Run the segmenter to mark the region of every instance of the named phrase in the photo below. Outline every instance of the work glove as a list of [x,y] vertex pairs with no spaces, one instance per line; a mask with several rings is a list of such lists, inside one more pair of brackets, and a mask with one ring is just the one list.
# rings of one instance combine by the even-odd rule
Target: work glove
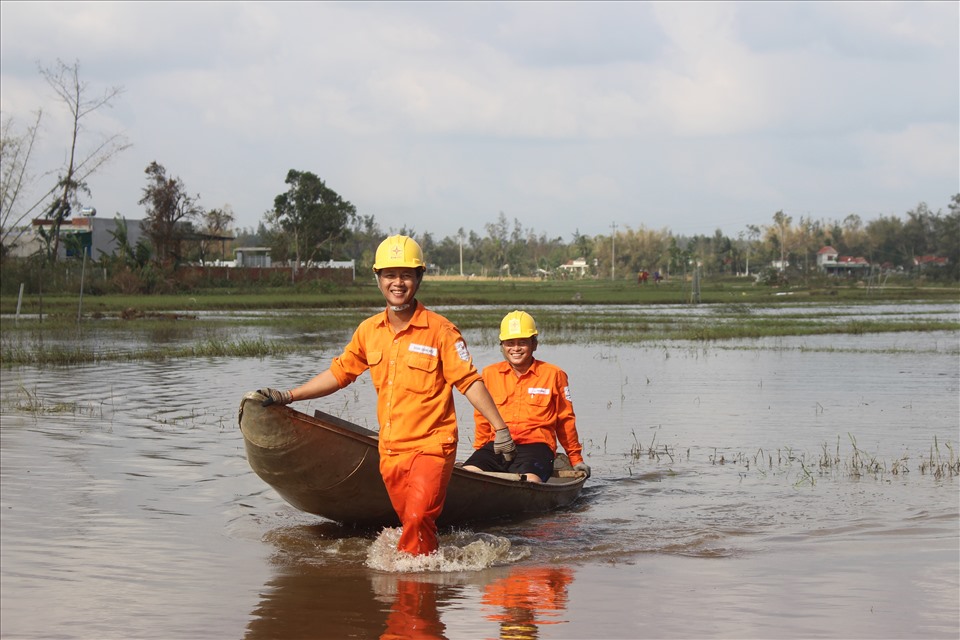
[[591,467],[584,462],[580,462],[572,468],[576,471],[581,471],[585,473],[588,479],[591,475]]
[[495,430],[494,451],[497,454],[502,454],[507,462],[512,461],[516,450],[516,446],[508,429]]
[[262,395],[267,397],[261,404],[265,407],[274,404],[286,405],[292,402],[292,394],[290,390],[282,391],[271,388],[264,388],[257,391]]

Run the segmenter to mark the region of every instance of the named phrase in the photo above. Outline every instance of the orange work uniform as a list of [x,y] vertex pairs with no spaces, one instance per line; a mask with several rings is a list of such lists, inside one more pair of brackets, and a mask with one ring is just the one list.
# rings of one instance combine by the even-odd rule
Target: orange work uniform
[[[557,440],[563,447],[573,465],[583,462],[582,446],[579,441],[567,374],[557,366],[534,359],[528,370],[518,377],[508,362],[503,361],[487,366],[483,371],[483,381],[497,406],[499,413],[508,426],[514,442],[518,445],[537,443],[547,444],[556,455]],[[495,439],[495,429],[479,412],[475,412],[475,439],[474,446],[477,450]]]
[[363,321],[340,356],[333,360],[330,368],[341,389],[369,369],[377,396],[377,416],[380,427],[379,436],[380,471],[392,504],[404,528],[397,549],[413,554],[426,554],[437,550],[436,521],[442,510],[456,455],[458,432],[452,388],[464,393],[480,376],[460,332],[454,324],[418,303],[408,327],[395,333],[388,319],[386,310]]

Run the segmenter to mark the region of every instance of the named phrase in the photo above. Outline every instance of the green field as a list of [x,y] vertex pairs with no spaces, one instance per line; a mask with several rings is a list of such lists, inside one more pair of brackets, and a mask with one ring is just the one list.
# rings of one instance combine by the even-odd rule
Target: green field
[[[783,336],[944,331],[960,332],[960,317],[944,320],[943,313],[931,313],[918,306],[922,303],[960,304],[960,290],[956,287],[896,287],[870,288],[858,285],[780,288],[758,286],[744,279],[703,284],[697,305],[689,281],[640,286],[623,281],[567,281],[426,279],[418,298],[431,308],[448,307],[443,312],[463,330],[480,331],[480,341],[494,341],[501,317],[511,309],[537,307],[535,314],[540,331],[550,336],[550,343],[654,344],[670,340],[713,342]],[[326,284],[285,289],[203,291],[177,295],[130,296],[112,295],[25,295],[17,317],[17,297],[0,297],[3,317],[1,365],[67,366],[116,360],[151,360],[211,357],[262,357],[315,350],[316,340],[266,340],[258,336],[267,328],[288,335],[314,335],[351,330],[384,301],[372,281],[363,284],[339,287]],[[822,312],[814,314],[788,310],[774,314],[760,312],[764,308],[799,304],[822,306]],[[882,313],[875,304],[917,304],[916,314]],[[203,316],[202,311],[258,311],[266,312],[246,315]],[[628,313],[610,313],[610,306],[632,305]],[[681,305],[675,313],[662,313],[663,305]],[[850,305],[865,305],[863,314],[849,311]],[[109,345],[121,343],[136,346],[116,349]]]
[[[76,318],[79,312],[83,317],[116,316],[132,309],[143,314],[219,310],[351,308],[380,306],[383,298],[371,280],[360,284],[344,286],[313,282],[296,287],[280,288],[206,290],[164,295],[91,295],[67,294],[43,295],[25,293],[20,305],[20,314],[68,315]],[[676,280],[655,285],[651,283],[641,286],[626,280],[570,280],[486,279],[433,278],[427,277],[417,298],[429,306],[454,305],[481,305],[516,308],[531,305],[691,304],[697,301],[691,282]],[[729,278],[716,281],[706,281],[700,286],[699,304],[744,303],[770,305],[791,302],[861,303],[938,301],[943,302],[960,302],[960,286],[891,286],[875,287],[826,281],[813,286],[775,288],[755,284],[748,278]],[[9,315],[17,312],[18,296],[0,296],[0,313]]]

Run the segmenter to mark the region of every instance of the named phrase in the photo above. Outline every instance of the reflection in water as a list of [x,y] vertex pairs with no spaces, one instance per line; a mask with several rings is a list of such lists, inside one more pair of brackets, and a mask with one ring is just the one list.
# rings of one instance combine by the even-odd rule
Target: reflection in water
[[263,540],[274,546],[275,551],[271,559],[275,574],[261,591],[260,601],[251,614],[245,637],[249,639],[273,640],[279,638],[302,639],[355,637],[368,635],[360,631],[383,628],[387,609],[376,598],[362,567],[362,560],[370,543],[370,533],[326,522],[316,524],[279,527],[266,533]]
[[373,577],[379,594],[392,590],[394,595],[391,609],[386,621],[386,629],[380,636],[382,640],[436,640],[446,638],[444,625],[440,618],[439,600],[443,597],[440,593],[441,586],[433,582],[426,581],[419,576],[407,577],[386,574]]
[[[371,566],[367,561],[382,532],[339,527],[295,511],[250,470],[236,423],[236,403],[243,392],[315,367],[325,353],[259,360],[236,358],[39,368],[0,368],[0,638],[98,637],[177,638],[375,638],[405,621],[440,638],[488,638],[521,634],[571,638],[684,638],[722,633],[756,637],[958,637],[958,477],[936,477],[920,463],[956,460],[960,378],[956,334],[819,336],[767,341],[756,349],[690,344],[645,348],[604,345],[556,345],[552,352],[558,365],[574,371],[585,450],[595,473],[574,506],[522,522],[504,521],[476,531],[443,534],[456,562],[416,568]],[[372,387],[361,380],[354,394],[304,405],[375,427]],[[862,474],[849,466],[854,453],[884,463],[879,473]],[[558,558],[577,573],[575,582],[548,573]],[[501,357],[493,347],[471,350],[481,365]],[[464,459],[472,436],[472,420],[465,419],[461,434]],[[659,613],[655,625],[636,611],[637,602]]]
[[[281,565],[277,575],[268,583],[247,627],[247,640],[366,637],[380,629],[380,639],[411,639],[434,640],[463,636],[486,637],[498,632],[502,640],[538,638],[540,626],[566,623],[560,616],[567,606],[567,590],[573,579],[573,573],[567,566],[494,568],[473,572],[403,574],[334,570],[330,567],[295,562]],[[465,606],[480,610],[483,618],[464,628],[461,613]],[[451,629],[445,620],[445,612],[449,612],[457,623]]]
[[381,640],[399,640],[406,638],[413,640],[437,640],[446,637],[446,626],[440,619],[440,606],[456,600],[456,593],[462,587],[446,585],[432,580],[430,576],[418,575],[377,574],[371,578],[376,592],[380,598],[391,601],[390,610],[386,622],[386,628],[380,636]]
[[573,573],[569,568],[560,566],[544,567],[515,566],[472,573],[429,575],[376,574],[372,579],[378,594],[393,593],[393,601],[381,640],[417,639],[430,640],[445,638],[446,626],[442,619],[442,608],[456,606],[459,599],[465,598],[467,589],[472,586],[481,592],[481,611],[486,619],[496,623],[501,640],[531,640],[539,637],[539,626],[563,623],[557,616],[566,609],[568,585],[573,581]]
[[[540,626],[562,624],[574,571],[565,566],[516,565],[479,567],[473,570],[462,570],[462,557],[451,560],[435,571],[410,573],[371,570],[358,560],[379,546],[367,538],[350,537],[350,529],[327,524],[278,528],[264,537],[277,548],[272,560],[275,570],[251,616],[245,637],[249,640],[283,638],[333,638],[378,636],[383,639],[414,639],[433,640],[458,637],[490,637],[495,634],[504,640],[538,638]],[[457,547],[464,539],[460,533],[443,540],[442,550],[467,549],[482,542],[482,538]],[[478,611],[478,615],[464,627],[463,609]]]
[[358,631],[382,628],[386,613],[372,592],[370,582],[362,576],[350,573],[348,569],[333,570],[328,566],[297,562],[279,566],[278,573],[268,583],[261,596],[261,601],[252,613],[245,637],[250,640],[338,638],[357,637]]
[[499,607],[500,611],[486,615],[489,619],[499,622],[501,639],[531,639],[539,637],[539,626],[566,622],[558,618],[559,613],[566,610],[568,585],[573,581],[573,572],[567,567],[514,567],[509,575],[486,586],[482,601],[488,607]]

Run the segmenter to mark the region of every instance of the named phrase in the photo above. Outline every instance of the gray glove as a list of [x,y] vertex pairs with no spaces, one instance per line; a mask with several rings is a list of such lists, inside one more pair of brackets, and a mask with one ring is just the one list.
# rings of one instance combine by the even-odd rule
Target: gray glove
[[585,473],[588,479],[591,475],[591,467],[584,462],[580,462],[572,468],[576,471],[581,471]]
[[508,429],[495,430],[494,451],[497,454],[502,454],[507,462],[512,461],[516,450],[516,446]]
[[264,388],[257,391],[259,393],[267,398],[261,403],[265,407],[275,403],[283,405],[289,404],[292,400],[292,394],[289,390],[283,391],[271,388]]

